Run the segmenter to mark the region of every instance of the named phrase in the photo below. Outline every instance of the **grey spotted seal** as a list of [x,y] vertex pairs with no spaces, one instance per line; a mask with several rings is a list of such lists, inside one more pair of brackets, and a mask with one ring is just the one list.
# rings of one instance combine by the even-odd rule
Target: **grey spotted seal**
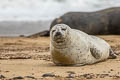
[[75,29],[71,29],[68,25],[64,24],[58,24],[56,25],[51,29],[50,34],[50,52],[52,56],[53,62],[57,65],[82,65],[91,64],[105,60],[109,58],[109,57],[114,58],[116,58],[116,56],[108,43],[102,39],[99,38],[94,36],[89,35],[81,31]]

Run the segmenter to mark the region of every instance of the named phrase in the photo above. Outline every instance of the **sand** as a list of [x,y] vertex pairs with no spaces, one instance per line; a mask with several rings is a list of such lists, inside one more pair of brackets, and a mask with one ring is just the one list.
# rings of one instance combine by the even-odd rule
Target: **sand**
[[7,79],[16,80],[20,79],[21,80],[42,80],[40,79],[47,80],[88,80],[120,80],[120,36],[118,35],[105,35],[101,36],[98,37],[100,37],[107,41],[111,46],[112,48],[116,53],[118,57],[116,58],[118,59],[109,59],[103,62],[98,63],[91,65],[81,66],[77,67],[73,66],[57,66],[53,63],[52,62],[50,53],[49,48],[49,44],[50,40],[49,37],[30,38],[18,37],[1,37],[0,40],[0,79],[7,80]]

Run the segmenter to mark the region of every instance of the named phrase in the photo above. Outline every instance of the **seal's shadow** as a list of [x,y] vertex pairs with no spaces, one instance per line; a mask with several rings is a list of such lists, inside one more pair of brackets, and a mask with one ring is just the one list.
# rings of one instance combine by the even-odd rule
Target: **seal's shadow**
[[102,61],[91,64],[86,64],[88,65],[81,64],[69,65],[57,65],[53,63],[50,63],[45,66],[52,67],[80,67],[89,66],[93,66],[101,64],[107,62],[109,59],[106,60]]

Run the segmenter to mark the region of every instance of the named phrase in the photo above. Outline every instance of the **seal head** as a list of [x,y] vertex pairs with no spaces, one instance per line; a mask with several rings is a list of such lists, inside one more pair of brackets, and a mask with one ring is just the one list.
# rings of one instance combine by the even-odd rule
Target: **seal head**
[[57,43],[61,43],[64,42],[67,37],[67,36],[69,33],[70,26],[69,28],[67,25],[63,24],[58,24],[54,26],[51,30],[50,34],[53,41]]

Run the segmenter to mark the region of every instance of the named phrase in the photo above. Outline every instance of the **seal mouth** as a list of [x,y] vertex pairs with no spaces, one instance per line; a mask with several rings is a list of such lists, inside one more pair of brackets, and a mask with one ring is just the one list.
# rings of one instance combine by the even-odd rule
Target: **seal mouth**
[[65,41],[60,40],[62,41],[56,41],[56,43],[63,43]]
[[65,40],[62,38],[56,38],[53,40],[57,43],[63,43]]

